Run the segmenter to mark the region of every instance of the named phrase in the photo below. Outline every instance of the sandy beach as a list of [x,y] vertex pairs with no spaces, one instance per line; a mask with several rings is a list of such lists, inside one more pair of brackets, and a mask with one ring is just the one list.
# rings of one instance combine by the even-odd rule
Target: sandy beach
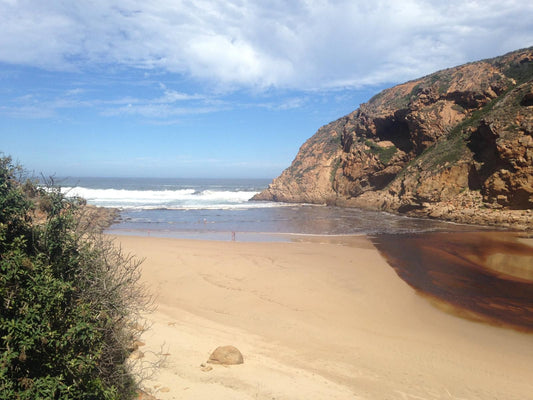
[[[273,242],[265,243],[224,242],[124,236],[115,238],[124,250],[144,259],[142,280],[156,296],[157,311],[147,316],[153,327],[143,335],[142,360],[152,360],[151,352],[162,350],[168,354],[158,373],[143,383],[146,390],[158,399],[413,399],[530,399],[533,391],[533,335],[466,320],[439,310],[402,281],[366,237],[355,237],[341,244],[322,241],[287,243]],[[229,366],[204,364],[213,350],[220,345],[235,345],[244,355],[244,364]]]

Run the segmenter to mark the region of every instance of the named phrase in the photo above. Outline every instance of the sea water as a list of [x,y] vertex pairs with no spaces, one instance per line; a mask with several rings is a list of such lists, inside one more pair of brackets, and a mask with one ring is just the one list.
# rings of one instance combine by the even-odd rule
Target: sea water
[[229,240],[285,240],[292,235],[345,235],[439,231],[450,231],[465,230],[462,226],[432,220],[403,217],[386,213],[318,205],[251,201],[252,197],[267,187],[271,180],[264,179],[164,179],[142,178],[69,178],[56,180],[66,195],[84,197],[88,203],[96,206],[118,208],[120,212],[120,219],[105,232],[112,234],[143,235],[166,237]]

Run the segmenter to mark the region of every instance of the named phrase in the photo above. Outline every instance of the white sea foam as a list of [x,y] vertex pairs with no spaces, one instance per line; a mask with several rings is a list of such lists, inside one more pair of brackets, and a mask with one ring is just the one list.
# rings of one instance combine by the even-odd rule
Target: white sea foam
[[83,187],[63,187],[62,192],[68,197],[80,197],[86,199],[89,204],[106,207],[113,207],[127,209],[240,209],[274,207],[283,206],[279,203],[248,202],[258,191],[252,191],[204,190],[198,191],[191,189],[167,190],[137,190],[115,189],[95,189]]

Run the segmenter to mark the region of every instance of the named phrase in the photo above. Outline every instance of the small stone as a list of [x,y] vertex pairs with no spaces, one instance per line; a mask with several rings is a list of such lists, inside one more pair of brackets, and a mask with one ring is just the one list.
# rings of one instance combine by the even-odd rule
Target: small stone
[[235,347],[230,345],[228,346],[223,346],[216,348],[210,356],[207,362],[213,364],[230,365],[243,364],[243,358],[242,353]]

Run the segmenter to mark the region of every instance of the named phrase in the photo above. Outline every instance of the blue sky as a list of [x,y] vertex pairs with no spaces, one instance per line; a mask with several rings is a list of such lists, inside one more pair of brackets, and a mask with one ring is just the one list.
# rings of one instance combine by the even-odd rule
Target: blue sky
[[371,2],[354,0],[258,1],[100,0],[88,2],[24,0],[0,0],[0,149],[34,172],[60,176],[244,177],[274,178],[291,163],[300,146],[321,126],[350,112],[383,88],[442,69],[533,45],[533,3],[529,1],[456,1],[388,0]]

